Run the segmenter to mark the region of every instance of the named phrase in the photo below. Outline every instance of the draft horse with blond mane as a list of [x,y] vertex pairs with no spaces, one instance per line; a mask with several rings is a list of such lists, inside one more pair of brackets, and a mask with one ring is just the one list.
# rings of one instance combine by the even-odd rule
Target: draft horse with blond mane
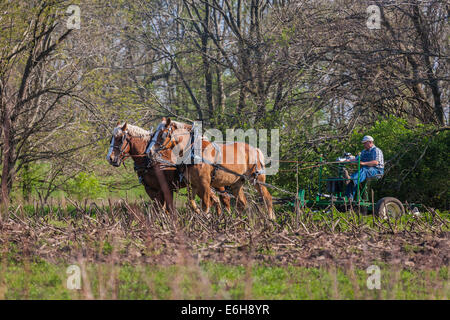
[[[136,126],[130,125],[126,123],[122,125],[119,123],[114,129],[112,134],[110,146],[106,158],[111,165],[118,167],[123,163],[126,158],[131,157],[134,162],[134,168],[138,175],[140,182],[144,185],[146,192],[151,199],[157,202],[162,206],[166,205],[169,211],[173,211],[173,192],[185,186],[184,182],[179,180],[179,173],[175,167],[164,167],[158,162],[149,160],[145,153],[148,144],[152,137],[151,132]],[[221,199],[228,211],[230,207],[230,200],[228,196],[222,194]],[[224,192],[224,187],[218,190]]]
[[201,158],[198,164],[188,160],[193,158],[194,146],[196,142],[193,136],[193,129],[191,125],[163,118],[154,135],[147,150],[149,158],[154,159],[162,158],[173,163],[184,163],[185,171],[184,175],[191,186],[191,204],[196,194],[202,201],[202,209],[208,214],[212,202],[217,205],[219,201],[211,191],[211,187],[218,188],[230,187],[232,194],[237,198],[237,208],[239,212],[246,207],[247,201],[243,191],[243,185],[247,179],[251,180],[262,198],[267,210],[270,219],[275,220],[272,203],[272,198],[266,187],[260,183],[265,183],[265,173],[264,156],[260,149],[253,147],[246,143],[240,142],[225,144],[212,143],[203,137],[199,137],[200,141],[196,143],[201,146]]

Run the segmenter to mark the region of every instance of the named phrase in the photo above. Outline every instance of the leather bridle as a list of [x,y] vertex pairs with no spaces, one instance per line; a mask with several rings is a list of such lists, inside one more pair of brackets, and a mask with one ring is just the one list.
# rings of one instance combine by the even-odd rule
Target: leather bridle
[[130,143],[128,137],[128,132],[124,130],[124,133],[122,137],[122,142],[120,146],[118,146],[114,145],[114,135],[111,139],[110,151],[108,154],[110,158],[111,151],[117,149],[119,150],[118,161],[118,165],[116,166],[120,166],[126,158],[130,156],[129,152],[125,153],[124,151]]
[[[154,145],[158,145],[158,147],[154,152],[158,154],[162,151],[166,150],[169,148],[167,147],[170,143],[171,142],[175,142],[172,135],[173,127],[171,126],[170,125],[167,129],[167,134],[169,139],[167,139],[167,136],[162,138],[167,141],[160,143],[158,140],[159,135],[164,128],[163,129],[164,123],[157,128],[157,129],[146,151],[146,155],[147,154],[149,158],[151,158],[150,153],[150,151]],[[166,134],[164,131],[163,135]]]

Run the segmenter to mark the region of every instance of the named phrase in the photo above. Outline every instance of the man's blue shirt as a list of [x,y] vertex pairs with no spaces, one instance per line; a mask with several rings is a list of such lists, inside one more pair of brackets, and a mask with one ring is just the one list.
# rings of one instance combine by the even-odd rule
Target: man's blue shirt
[[360,155],[356,157],[356,161],[360,156],[361,162],[367,162],[375,160],[378,161],[378,165],[374,167],[362,166],[359,172],[356,172],[351,175],[351,179],[353,180],[353,184],[351,183],[347,185],[346,192],[347,197],[355,197],[356,193],[356,186],[358,182],[358,177],[360,182],[365,181],[368,177],[372,177],[378,175],[383,175],[384,171],[384,159],[382,151],[374,145],[373,147],[368,150],[363,150]]
[[356,159],[358,159],[359,156],[361,160],[361,162],[367,162],[375,160],[378,161],[378,165],[374,167],[380,169],[384,169],[384,161],[383,152],[378,148],[374,145],[373,147],[368,150],[364,149]]

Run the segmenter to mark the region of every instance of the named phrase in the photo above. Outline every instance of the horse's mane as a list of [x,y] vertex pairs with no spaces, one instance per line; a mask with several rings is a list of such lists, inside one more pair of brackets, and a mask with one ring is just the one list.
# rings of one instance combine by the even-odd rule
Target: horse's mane
[[191,125],[177,121],[171,120],[171,123],[175,124],[178,129],[183,129],[190,130],[192,129],[192,125]]
[[[151,136],[151,134],[149,131],[137,126],[133,125],[127,124],[127,128],[128,134],[134,137],[142,138],[145,140],[149,140]],[[122,128],[124,124],[120,124],[114,129],[113,134],[116,135],[121,132]]]

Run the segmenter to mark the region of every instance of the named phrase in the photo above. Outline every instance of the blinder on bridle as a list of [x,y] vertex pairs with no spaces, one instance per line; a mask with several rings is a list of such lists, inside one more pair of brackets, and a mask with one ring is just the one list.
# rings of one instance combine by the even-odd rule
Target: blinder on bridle
[[[124,151],[128,145],[129,143],[128,137],[128,133],[125,129],[125,131],[123,131],[122,141],[120,146],[116,146],[115,143],[115,139],[114,134],[111,138],[110,147],[108,152],[107,159],[113,166],[119,167],[128,154],[129,153],[125,154]],[[116,162],[112,163],[110,159],[112,153],[114,149],[118,149],[119,150],[119,154]]]
[[150,153],[154,145],[158,145],[158,147],[155,151],[155,153],[159,153],[161,151],[165,150],[168,144],[173,140],[172,137],[172,130],[173,130],[172,126],[168,126],[167,132],[163,132],[163,133],[161,137],[164,141],[167,139],[168,135],[170,139],[165,143],[161,144],[158,140],[158,139],[160,132],[164,129],[165,125],[166,124],[162,123],[157,127],[157,129],[152,138],[145,152],[150,160],[152,160],[152,156]]

